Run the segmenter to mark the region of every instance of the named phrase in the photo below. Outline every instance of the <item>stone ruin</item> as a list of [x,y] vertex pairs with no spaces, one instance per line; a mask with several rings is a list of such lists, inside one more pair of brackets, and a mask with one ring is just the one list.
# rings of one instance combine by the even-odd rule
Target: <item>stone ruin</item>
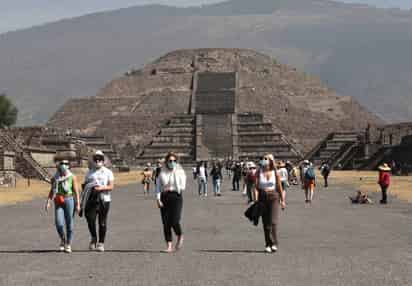
[[0,188],[3,187],[12,187],[16,186],[16,177],[17,173],[16,172],[15,153],[11,151],[7,151],[3,146],[0,146]]
[[[92,153],[98,149],[103,151],[106,155],[108,164],[120,164],[120,157],[111,144],[106,141],[104,137],[94,136],[87,136],[79,134],[74,134],[70,129],[54,129],[38,126],[40,127],[20,127],[8,129],[0,129],[0,144],[3,150],[14,153],[15,168],[15,172],[27,178],[34,178],[49,181],[51,176],[55,171],[55,161],[65,159],[70,161],[73,168],[87,168]],[[0,157],[0,161],[8,157],[4,154]]]
[[[196,49],[192,50],[180,50],[169,53],[139,70],[132,70],[121,77],[111,81],[94,97],[71,99],[47,123],[48,128],[71,129],[88,136],[104,136],[130,164],[137,164],[163,157],[167,151],[176,151],[186,163],[217,158],[254,159],[266,152],[272,152],[278,158],[296,161],[318,146],[320,140],[332,132],[340,132],[329,145],[337,147],[341,138],[352,140],[352,133],[362,132],[369,123],[373,126],[382,123],[377,117],[366,110],[350,97],[341,97],[322,85],[318,79],[276,62],[273,58],[251,50],[235,49]],[[325,151],[319,158],[327,156]]]

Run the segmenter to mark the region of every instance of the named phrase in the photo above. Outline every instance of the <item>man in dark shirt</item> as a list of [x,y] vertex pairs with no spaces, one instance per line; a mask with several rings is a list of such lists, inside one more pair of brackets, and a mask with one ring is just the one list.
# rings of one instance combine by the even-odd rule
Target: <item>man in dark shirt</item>
[[233,191],[239,191],[239,186],[242,175],[242,168],[240,162],[236,162],[233,168],[233,178],[232,183]]

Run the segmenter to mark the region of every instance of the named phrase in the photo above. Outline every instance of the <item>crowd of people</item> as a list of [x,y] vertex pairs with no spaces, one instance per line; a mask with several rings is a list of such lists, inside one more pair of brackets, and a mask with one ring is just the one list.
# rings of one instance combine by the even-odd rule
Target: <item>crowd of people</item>
[[[209,169],[207,161],[200,161],[192,170],[193,179],[197,182],[197,192],[200,197],[208,197],[208,182],[211,177],[214,196],[218,197],[222,196],[221,184],[224,179],[224,169],[227,179],[231,180],[232,191],[241,192],[247,198],[248,208],[244,214],[257,225],[260,217],[262,222],[265,242],[265,251],[269,253],[278,251],[278,237],[277,232],[279,220],[279,209],[286,209],[286,201],[288,190],[291,185],[301,185],[305,196],[305,203],[312,203],[317,183],[316,173],[314,165],[306,159],[297,165],[293,165],[290,161],[282,161],[276,162],[272,154],[265,154],[258,162],[229,160],[223,161],[213,160]],[[105,157],[102,151],[96,151],[92,158],[89,170],[80,189],[77,177],[71,172],[69,161],[63,160],[57,162],[57,169],[52,181],[52,185],[46,203],[46,211],[50,210],[53,200],[55,207],[55,226],[60,239],[59,250],[68,253],[72,252],[71,245],[73,238],[74,220],[75,212],[86,218],[90,236],[89,250],[103,252],[107,228],[107,223],[111,199],[111,194],[114,188],[114,177],[112,171],[105,166]],[[183,245],[183,231],[181,223],[183,204],[183,193],[186,189],[187,179],[185,170],[178,162],[178,156],[171,151],[163,160],[159,160],[153,168],[149,162],[141,173],[141,182],[145,196],[151,192],[151,186],[154,185],[153,191],[160,214],[166,246],[165,252],[169,253],[179,250]],[[379,178],[378,183],[381,188],[382,195],[381,204],[387,204],[387,193],[390,183],[390,176],[391,168],[385,164],[379,167]],[[331,172],[331,165],[327,162],[322,162],[319,170],[324,182],[324,188],[328,187],[328,178]],[[359,191],[355,197],[351,197],[352,203],[370,203],[370,199]],[[173,231],[176,237],[176,244],[173,246]],[[98,232],[96,228],[96,219],[98,223]]]

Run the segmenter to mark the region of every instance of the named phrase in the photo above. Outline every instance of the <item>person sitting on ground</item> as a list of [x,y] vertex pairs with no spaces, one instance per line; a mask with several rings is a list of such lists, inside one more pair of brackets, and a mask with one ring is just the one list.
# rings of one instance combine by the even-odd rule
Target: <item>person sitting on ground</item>
[[367,193],[363,193],[363,192],[359,190],[355,193],[357,194],[353,197],[349,197],[350,201],[354,204],[371,204],[373,203],[371,199],[368,197]]

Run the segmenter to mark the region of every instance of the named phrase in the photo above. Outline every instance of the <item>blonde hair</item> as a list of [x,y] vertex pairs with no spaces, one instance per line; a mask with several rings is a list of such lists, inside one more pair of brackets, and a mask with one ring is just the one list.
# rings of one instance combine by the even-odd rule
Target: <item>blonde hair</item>
[[262,157],[267,158],[268,158],[270,162],[270,169],[273,170],[277,170],[276,163],[273,155],[269,153],[266,154]]

